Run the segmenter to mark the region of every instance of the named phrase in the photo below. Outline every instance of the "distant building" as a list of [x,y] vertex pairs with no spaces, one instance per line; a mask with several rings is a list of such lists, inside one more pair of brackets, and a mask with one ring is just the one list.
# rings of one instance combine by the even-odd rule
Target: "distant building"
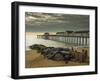
[[74,36],[74,31],[66,31],[65,34],[65,36]]
[[57,32],[56,35],[65,35],[65,32]]
[[89,36],[89,31],[66,31],[65,34],[65,36]]
[[49,39],[49,33],[47,32],[45,33],[44,34],[44,39]]
[[89,31],[76,31],[75,34],[77,36],[89,36]]

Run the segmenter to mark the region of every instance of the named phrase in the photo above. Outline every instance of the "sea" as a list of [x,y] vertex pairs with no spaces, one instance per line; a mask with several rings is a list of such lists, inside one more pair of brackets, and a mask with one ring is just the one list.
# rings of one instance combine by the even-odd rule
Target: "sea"
[[30,50],[29,46],[36,44],[40,44],[44,45],[48,47],[60,47],[67,48],[68,47],[65,43],[56,41],[43,39],[37,38],[37,36],[33,34],[26,34],[26,50]]
[[[32,34],[34,33],[28,34],[26,32],[26,37],[25,35],[26,39],[25,37],[26,43],[25,41],[26,45],[25,43],[26,47],[25,45],[26,51],[28,50],[32,50],[28,47],[35,44],[40,44],[44,45],[48,47],[57,47],[70,48],[75,47],[73,48],[78,48],[80,46],[74,46],[70,44],[67,44],[63,42],[56,41],[43,39],[37,38],[37,35]],[[81,45],[81,47],[82,47],[82,46]]]

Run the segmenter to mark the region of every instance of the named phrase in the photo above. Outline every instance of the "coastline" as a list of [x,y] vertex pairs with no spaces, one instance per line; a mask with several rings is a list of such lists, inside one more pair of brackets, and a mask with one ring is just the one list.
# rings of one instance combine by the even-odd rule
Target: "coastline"
[[[71,61],[70,60],[67,64],[63,61],[57,61],[51,60],[47,58],[44,58],[39,52],[38,54],[36,50],[29,50],[25,52],[25,68],[34,68],[47,67],[55,67],[68,66],[76,66],[89,65],[89,63],[83,63]],[[79,52],[83,51],[81,50],[84,49],[88,51],[88,57],[89,55],[89,48],[78,48],[73,50],[77,50]]]

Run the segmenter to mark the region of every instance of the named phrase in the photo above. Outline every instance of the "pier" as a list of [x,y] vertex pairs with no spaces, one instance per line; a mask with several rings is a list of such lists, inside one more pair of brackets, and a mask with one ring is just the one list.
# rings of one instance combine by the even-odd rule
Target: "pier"
[[54,35],[50,35],[49,33],[44,33],[44,35],[37,35],[37,38],[43,39],[56,41],[63,42],[67,44],[70,44],[74,46],[81,46],[88,47],[89,45],[89,32],[87,31],[77,31],[75,32],[71,31],[73,32],[69,31],[71,32],[68,31],[66,32],[58,32]]

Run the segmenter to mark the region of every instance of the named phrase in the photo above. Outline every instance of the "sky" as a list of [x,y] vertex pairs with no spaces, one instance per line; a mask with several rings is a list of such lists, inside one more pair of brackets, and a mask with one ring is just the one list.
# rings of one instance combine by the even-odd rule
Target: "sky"
[[40,13],[34,12],[25,12],[25,24],[26,32],[41,32],[39,33],[44,32],[60,32],[71,31],[69,30],[74,31],[78,31],[87,30],[85,31],[89,30],[89,15],[84,15],[76,14],[78,15],[72,14],[64,14],[56,13],[58,14],[54,13],[42,13],[38,12]]

